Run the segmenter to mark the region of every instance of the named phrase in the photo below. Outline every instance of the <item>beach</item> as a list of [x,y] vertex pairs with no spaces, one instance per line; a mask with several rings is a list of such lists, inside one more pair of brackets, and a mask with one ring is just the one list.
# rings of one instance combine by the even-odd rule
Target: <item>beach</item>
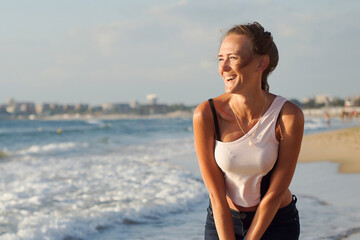
[[299,157],[299,162],[329,161],[339,163],[339,172],[344,173],[360,173],[360,127],[352,127],[350,128],[343,129],[320,133],[305,135],[302,144],[301,151]]
[[[316,175],[309,178],[311,179],[308,183],[309,189],[303,195],[316,191],[317,197],[322,198],[327,206],[350,206],[355,212],[355,217],[360,215],[359,210],[360,206],[359,202],[360,194],[359,188],[353,188],[355,182],[359,182],[360,178],[360,126],[353,127],[325,132],[306,135],[304,137],[301,150],[299,157],[299,166],[303,163],[318,164],[319,168]],[[355,240],[360,239],[360,222],[357,227],[356,224],[353,228],[344,232],[334,239]],[[328,165],[332,165],[332,172],[337,172],[341,174],[329,174],[323,175],[324,171],[327,171]],[[304,183],[299,184],[297,181],[297,176],[295,176],[295,184],[304,185]],[[345,216],[340,216],[341,219],[348,218]],[[330,161],[336,164],[328,164]],[[304,186],[300,187],[297,187],[304,189]],[[300,172],[298,175],[302,175]]]

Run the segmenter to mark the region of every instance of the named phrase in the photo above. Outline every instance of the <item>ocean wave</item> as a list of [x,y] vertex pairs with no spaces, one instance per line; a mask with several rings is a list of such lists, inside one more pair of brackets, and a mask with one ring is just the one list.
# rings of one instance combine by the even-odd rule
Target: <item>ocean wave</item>
[[101,128],[108,127],[112,127],[112,124],[110,123],[106,123],[102,120],[94,119],[88,119],[90,120],[86,120],[85,123],[93,125],[96,125],[100,127]]
[[87,143],[66,142],[65,142],[61,143],[52,143],[44,145],[33,145],[29,147],[15,152],[16,155],[40,154],[59,153],[64,152],[68,152],[75,149],[81,148],[85,148],[89,146],[89,144]]
[[58,124],[54,123],[50,125],[48,123],[32,125],[24,127],[23,126],[10,128],[0,128],[0,137],[6,137],[16,135],[18,136],[21,135],[48,134],[50,133],[57,134],[60,128],[62,132],[71,133],[81,132],[88,131],[95,131],[113,127],[111,123],[106,123],[101,121],[93,120],[89,120],[87,121],[70,123],[66,122],[61,122]]
[[327,127],[325,120],[324,120],[321,118],[307,118],[305,121],[305,127],[304,125],[305,130],[311,130],[322,129]]
[[203,183],[194,178],[189,172],[173,166],[165,161],[157,161],[147,156],[127,156],[116,154],[106,155],[107,156],[75,157],[62,159],[54,164],[54,160],[49,159],[39,164],[32,161],[25,162],[19,161],[5,170],[8,177],[2,176],[8,181],[5,188],[0,191],[0,209],[2,213],[2,225],[0,233],[0,239],[38,239],[83,239],[112,227],[126,228],[129,224],[141,224],[161,222],[164,216],[191,210],[196,204],[207,196]]

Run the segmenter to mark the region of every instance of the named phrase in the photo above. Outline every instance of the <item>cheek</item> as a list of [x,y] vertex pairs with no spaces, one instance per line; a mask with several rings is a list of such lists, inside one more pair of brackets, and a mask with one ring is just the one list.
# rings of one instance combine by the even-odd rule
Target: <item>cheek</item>
[[238,69],[242,69],[246,67],[250,64],[251,60],[250,62],[248,59],[245,61],[243,61],[239,64],[237,66]]
[[249,56],[243,57],[239,63],[237,64],[236,68],[238,69],[242,69],[246,67],[251,64],[252,60],[253,59],[251,55]]

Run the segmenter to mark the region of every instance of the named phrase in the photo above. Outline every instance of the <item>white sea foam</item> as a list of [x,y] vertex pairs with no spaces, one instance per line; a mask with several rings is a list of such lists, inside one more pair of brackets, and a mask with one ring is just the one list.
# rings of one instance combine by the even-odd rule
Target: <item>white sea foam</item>
[[327,130],[332,130],[350,127],[358,126],[360,125],[360,121],[357,119],[352,120],[354,121],[344,121],[340,118],[332,118],[329,123],[326,122],[324,118],[312,117],[307,117],[306,116],[304,129],[306,134],[311,133]]
[[[1,214],[0,239],[63,239],[68,236],[75,238],[85,238],[89,235],[118,225],[159,221],[160,217],[173,213],[185,211],[190,209],[207,195],[202,183],[192,176],[189,172],[172,165],[166,159],[189,148],[187,140],[154,141],[143,145],[134,145],[126,147],[114,153],[103,156],[53,157],[38,155],[33,156],[29,155],[23,157],[22,161],[14,161],[10,164],[4,163],[1,167],[4,174],[0,176],[0,181],[3,185],[0,189],[0,210]],[[48,151],[54,148],[50,145],[39,149],[34,147],[26,153]],[[63,148],[74,148],[76,144],[63,144]]]
[[105,123],[101,120],[95,119],[89,119],[84,122],[86,122],[90,124],[95,124],[98,125],[103,124]]
[[326,124],[326,122],[321,118],[306,118],[305,125],[305,130],[313,130],[325,128],[327,127]]
[[104,121],[96,119],[89,119],[85,121],[87,123],[93,125],[99,126],[101,128],[107,127],[111,127],[113,125],[110,123],[105,123]]
[[87,143],[65,142],[62,142],[64,143],[52,143],[44,145],[33,145],[25,149],[20,150],[15,153],[16,154],[22,155],[33,154],[46,154],[63,152],[67,152],[80,147],[83,148],[87,147],[90,145]]

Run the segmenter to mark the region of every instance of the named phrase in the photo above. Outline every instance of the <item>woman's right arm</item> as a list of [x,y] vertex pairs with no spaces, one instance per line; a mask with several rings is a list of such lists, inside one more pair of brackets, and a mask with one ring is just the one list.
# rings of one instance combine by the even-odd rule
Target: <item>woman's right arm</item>
[[226,194],[223,173],[216,163],[214,155],[214,142],[215,130],[213,117],[208,102],[204,102],[198,106],[194,113],[193,119],[194,139],[195,147],[200,169],[205,185],[209,192],[210,199],[212,206],[215,223],[219,238],[225,240],[235,240],[235,236],[230,209],[226,199]]

